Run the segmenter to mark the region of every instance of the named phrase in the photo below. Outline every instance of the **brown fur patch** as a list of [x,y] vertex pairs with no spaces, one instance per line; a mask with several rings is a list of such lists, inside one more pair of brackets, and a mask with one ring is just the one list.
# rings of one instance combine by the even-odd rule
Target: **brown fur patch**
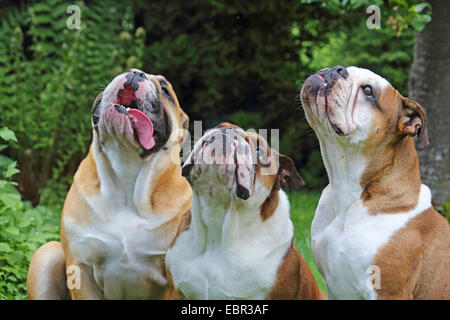
[[277,276],[275,284],[269,293],[266,299],[271,300],[321,300],[326,299],[324,295],[317,286],[316,282],[312,273],[304,260],[293,243],[291,245],[284,257],[283,261],[278,270]]
[[153,178],[157,179],[157,186],[150,197],[152,207],[154,212],[164,212],[170,210],[171,208],[177,212],[184,213],[190,209],[192,197],[192,191],[188,182],[181,174],[181,166],[171,163],[163,173]]
[[274,184],[272,188],[271,192],[260,207],[262,220],[264,221],[273,215],[274,212],[278,206],[279,200],[279,186],[278,184]]
[[393,87],[386,87],[379,100],[381,111],[377,110],[374,114],[372,126],[369,133],[369,137],[365,143],[362,152],[368,160],[368,164],[360,179],[360,183],[363,189],[361,197],[370,214],[404,212],[413,209],[417,203],[421,184],[417,153],[414,147],[414,143],[411,137],[400,135],[397,125],[402,107],[400,95]]
[[235,125],[228,122],[224,122],[220,124],[215,128],[231,128],[240,129],[239,127]]
[[[74,182],[70,188],[65,200],[63,208],[63,217],[70,217],[76,223],[80,225],[87,225],[91,223],[91,209],[89,205],[86,201],[84,196],[81,191],[82,190],[74,178]],[[63,225],[61,219],[61,233],[65,233],[65,229]]]
[[[29,300],[66,300],[70,299],[69,291],[66,286],[66,277],[65,272],[66,263],[63,249],[60,243],[55,241],[52,241],[45,244],[38,249],[32,257],[28,271],[27,280],[27,291]],[[40,282],[46,282],[47,286],[43,289]]]
[[[147,74],[148,79],[153,82],[156,87],[158,88],[158,92],[161,92],[163,86],[166,87],[169,92],[172,99],[163,94],[160,95],[161,101],[164,107],[165,112],[170,114],[173,118],[177,120],[178,128],[172,128],[172,130],[181,129],[188,129],[189,125],[189,118],[186,114],[181,108],[177,97],[172,85],[165,77],[161,75],[157,75]],[[185,136],[179,133],[178,142],[181,142]]]
[[439,215],[432,207],[425,211],[407,223],[405,227],[396,232],[386,245],[381,248],[374,260],[374,264],[380,267],[381,275],[381,289],[376,290],[379,299],[450,299],[450,227],[446,219]]
[[80,190],[82,190],[83,194],[88,197],[94,196],[100,192],[100,181],[97,170],[96,164],[93,158],[92,147],[91,144],[90,150],[88,154],[85,159],[81,162],[79,167],[74,177],[74,182],[76,182]]
[[365,206],[370,214],[389,213],[399,213],[411,210],[417,205],[419,195],[421,182],[417,156],[412,139],[404,139],[386,147],[382,150],[375,150],[369,163],[361,178],[360,182],[363,189],[361,197]]

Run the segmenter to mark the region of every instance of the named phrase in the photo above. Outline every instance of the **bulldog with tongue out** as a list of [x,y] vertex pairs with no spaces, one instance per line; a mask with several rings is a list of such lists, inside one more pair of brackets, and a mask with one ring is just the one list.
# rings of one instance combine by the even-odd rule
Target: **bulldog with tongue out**
[[245,131],[233,125],[225,123],[205,134],[196,144],[193,151],[183,166],[183,175],[187,176],[193,189],[192,210],[184,216],[179,228],[177,236],[166,256],[169,284],[171,288],[169,297],[173,299],[187,298],[192,299],[323,299],[324,295],[318,288],[310,270],[293,243],[294,229],[291,221],[288,197],[280,188],[289,187],[297,190],[304,182],[297,172],[291,159],[272,150],[261,136],[255,133]]
[[165,253],[174,238],[182,216],[190,209],[192,192],[188,182],[181,174],[179,154],[184,129],[188,127],[188,118],[180,107],[171,85],[164,77],[150,75],[134,68],[117,76],[95,100],[92,113],[93,139],[89,153],[80,165],[65,201],[61,224],[61,242],[51,242],[44,245],[35,253],[30,264],[27,283],[29,299],[157,299],[166,297],[167,287],[164,264]]

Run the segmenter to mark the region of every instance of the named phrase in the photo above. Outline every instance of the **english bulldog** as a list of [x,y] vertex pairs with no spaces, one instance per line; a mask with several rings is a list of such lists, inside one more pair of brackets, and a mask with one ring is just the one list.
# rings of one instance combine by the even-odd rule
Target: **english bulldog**
[[182,217],[190,208],[192,191],[186,179],[181,175],[180,144],[183,138],[183,129],[187,129],[189,119],[180,107],[171,85],[164,77],[147,74],[134,68],[116,77],[95,100],[92,112],[93,140],[88,154],[79,166],[64,204],[61,225],[61,243],[53,242],[43,245],[34,255],[30,263],[27,282],[29,299],[61,299],[69,297],[73,299],[156,299],[165,298],[168,291],[164,260],[166,251],[173,240]]
[[247,132],[229,123],[225,123],[207,132],[195,145],[183,167],[183,175],[187,177],[193,189],[192,209],[183,218],[176,237],[166,256],[169,283],[171,288],[170,299],[324,299],[310,270],[293,243],[294,229],[290,217],[290,209],[287,194],[279,188],[289,187],[296,190],[304,184],[291,159],[272,150],[264,139],[256,133]]
[[326,280],[329,299],[450,299],[450,228],[448,222],[432,208],[430,189],[421,183],[418,158],[412,137],[418,136],[417,149],[423,149],[428,143],[425,110],[417,103],[404,97],[383,78],[367,69],[337,66],[322,70],[307,79],[301,91],[301,97],[307,120],[316,133],[319,140],[323,160],[328,174],[329,184],[322,193],[311,228],[313,253],[320,271]]

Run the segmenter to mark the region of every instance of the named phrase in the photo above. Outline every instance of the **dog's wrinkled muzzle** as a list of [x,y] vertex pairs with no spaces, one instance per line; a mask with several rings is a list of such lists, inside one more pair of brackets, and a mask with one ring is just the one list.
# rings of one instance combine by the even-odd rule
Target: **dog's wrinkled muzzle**
[[210,191],[213,187],[216,191],[225,190],[236,194],[237,197],[246,200],[250,197],[253,186],[254,176],[254,169],[253,160],[249,144],[245,140],[240,134],[238,130],[229,128],[212,129],[200,139],[195,146],[193,151],[185,162],[182,172],[184,176],[188,177],[190,181],[208,185]]

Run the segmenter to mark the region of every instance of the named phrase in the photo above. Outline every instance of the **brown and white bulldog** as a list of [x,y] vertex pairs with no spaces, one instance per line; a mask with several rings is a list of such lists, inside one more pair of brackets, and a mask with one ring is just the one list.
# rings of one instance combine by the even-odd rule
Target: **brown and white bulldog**
[[432,208],[430,189],[421,183],[417,154],[414,145],[413,137],[418,136],[417,148],[422,150],[428,143],[425,112],[420,105],[402,96],[383,78],[366,69],[337,67],[322,70],[307,79],[301,91],[301,98],[308,122],[318,135],[323,159],[329,178],[329,184],[322,193],[312,225],[312,248],[319,270],[326,279],[329,298],[344,299],[450,299],[450,228],[448,222]]
[[[142,299],[165,298],[167,291],[164,261],[165,254],[176,234],[182,215],[190,209],[192,191],[186,179],[182,177],[179,153],[184,130],[188,125],[188,118],[180,107],[171,85],[164,77],[151,75],[135,69],[131,69],[115,78],[95,100],[92,113],[93,141],[88,155],[81,163],[65,201],[61,224],[61,243],[53,242],[45,244],[34,254],[29,268],[27,286],[30,299]],[[70,291],[66,287],[66,267],[68,284]]]
[[291,159],[271,149],[263,138],[256,133],[248,132],[226,122],[217,128],[210,130],[197,142],[183,167],[183,175],[187,176],[193,189],[192,210],[183,217],[177,236],[166,257],[169,283],[171,287],[170,299],[323,299],[324,295],[320,291],[310,270],[293,243],[294,229],[291,221],[288,197],[279,187],[289,187],[297,190],[304,182],[297,172]]

